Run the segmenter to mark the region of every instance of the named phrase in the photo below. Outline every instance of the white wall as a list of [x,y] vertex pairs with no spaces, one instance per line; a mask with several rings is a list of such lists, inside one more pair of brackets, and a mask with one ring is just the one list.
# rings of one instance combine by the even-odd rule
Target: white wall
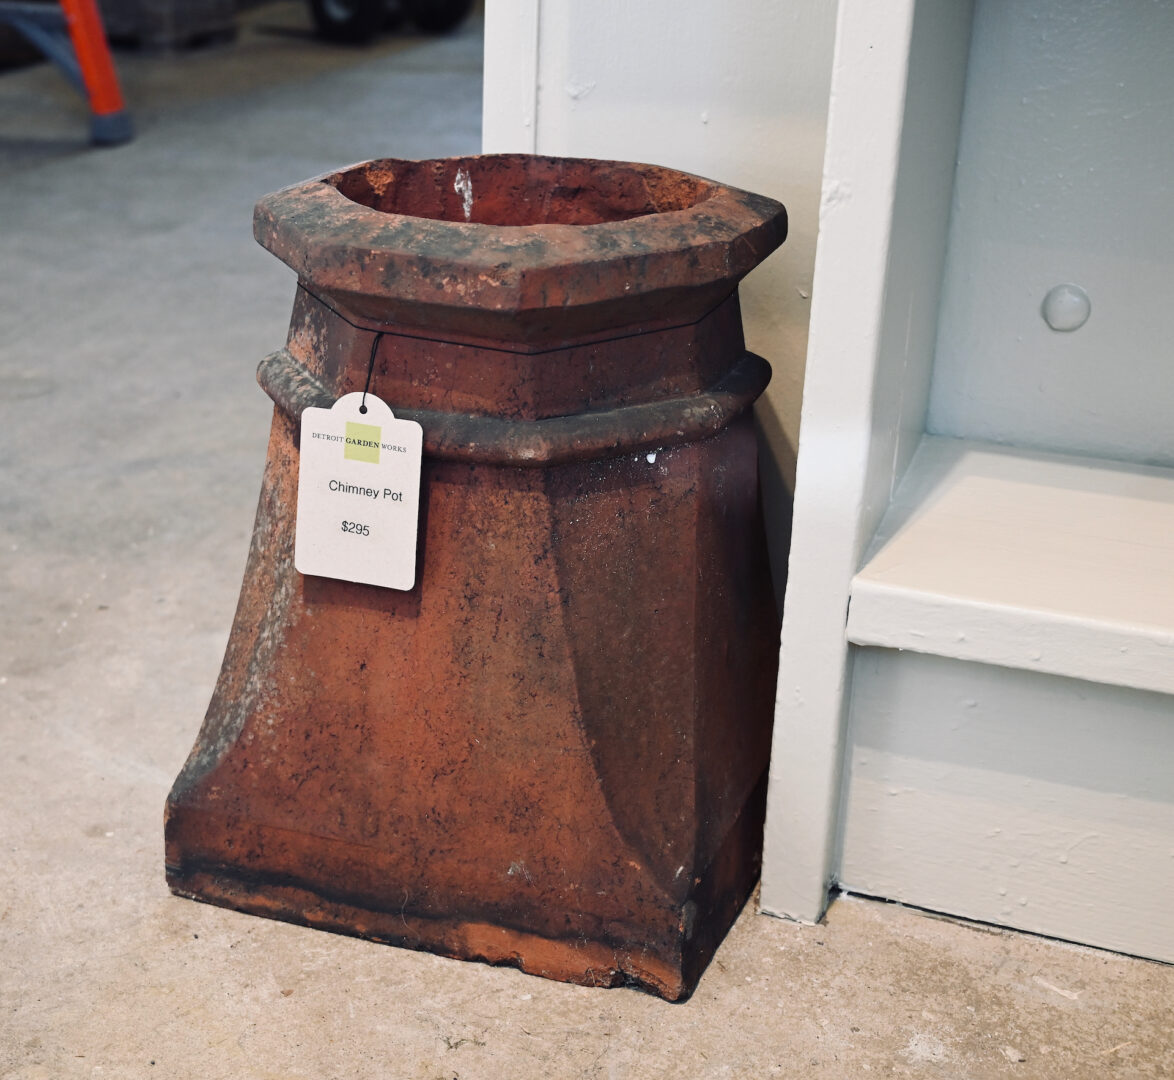
[[771,361],[775,376],[758,413],[772,454],[764,478],[770,502],[776,566],[783,565],[796,453],[816,233],[835,10],[835,0],[730,0],[721,4],[691,0],[592,0],[491,0],[487,3],[483,145],[485,152],[521,151],[642,161],[682,169],[776,198],[788,207],[791,233],[784,247],[748,278],[741,291],[748,347]]
[[[1174,736],[1166,681],[1174,587],[1170,559],[1147,559],[1146,535],[1165,541],[1172,471],[1031,453],[1024,446],[1174,463],[1169,415],[1174,379],[1162,317],[1174,282],[1174,138],[1173,0],[975,0],[972,17],[965,0],[841,0],[795,507],[763,878],[762,907],[806,919],[820,915],[829,882],[923,906],[1167,960],[1174,959],[1174,920],[1171,916]],[[1092,318],[1068,334],[1047,328],[1040,307],[1047,290],[1074,281],[1092,294]],[[924,485],[918,471],[940,454],[959,464],[972,452],[1009,467],[972,486],[967,468],[949,469],[949,483]],[[949,616],[966,606],[975,580],[1003,594],[966,626]],[[930,436],[905,468],[922,416],[932,433],[1012,442],[1011,449]],[[1155,644],[1155,660],[1137,675],[1133,642],[1112,640],[1125,632]],[[1073,662],[1043,668],[1075,626],[1083,637]],[[1042,584],[1073,611],[1051,622],[1036,598]],[[1151,604],[1144,618],[1101,611],[1102,598],[1112,607],[1133,600]],[[861,570],[863,552],[887,507],[876,552]],[[1046,537],[1036,557],[1026,530],[1034,517]],[[939,319],[934,284],[944,276]],[[950,630],[933,636],[943,611]]]
[[1174,729],[1168,695],[888,649],[861,649],[855,662],[841,879],[845,888],[968,917],[1174,962],[1174,923],[1170,898],[1174,888]]
[[[1112,4],[1059,0],[985,0],[977,4],[929,424],[936,433],[1174,466],[1170,405],[1174,398],[1174,365],[1170,361],[1169,313],[1174,285],[1174,4],[1166,0],[1121,0]],[[1081,285],[1091,298],[1092,315],[1082,329],[1070,332],[1051,331],[1039,313],[1042,299],[1053,285],[1069,282]]]

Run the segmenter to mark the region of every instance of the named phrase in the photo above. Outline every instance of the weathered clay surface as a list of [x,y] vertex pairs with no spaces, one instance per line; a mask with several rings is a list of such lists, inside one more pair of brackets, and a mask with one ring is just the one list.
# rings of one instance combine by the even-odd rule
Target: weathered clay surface
[[[417,587],[406,593],[298,575],[291,565],[299,428],[284,408],[276,409],[253,545],[223,671],[197,744],[167,803],[168,882],[181,894],[306,924],[595,985],[635,983],[674,1000],[688,995],[756,880],[774,684],[777,629],[758,508],[750,401],[651,450],[634,435],[633,412],[679,408],[681,432],[744,359],[734,283],[754,263],[743,238],[759,236],[759,258],[781,239],[782,209],[772,202],[728,237],[723,270],[707,227],[669,248],[662,219],[722,200],[728,189],[668,171],[618,165],[613,185],[601,164],[515,158],[373,164],[341,175],[355,222],[350,270],[323,254],[326,276],[350,274],[349,290],[411,307],[419,320],[440,309],[427,284],[388,286],[385,262],[363,260],[353,247],[370,241],[368,214],[394,219],[424,213],[461,167],[486,191],[495,175],[518,175],[516,191],[496,209],[483,200],[478,230],[511,234],[495,257],[505,258],[548,218],[583,213],[602,225],[558,224],[565,231],[623,227],[632,233],[617,251],[656,250],[664,279],[693,297],[653,330],[632,332],[625,276],[608,263],[562,253],[559,299],[530,326],[579,325],[556,349],[500,340],[511,321],[489,316],[475,287],[444,294],[454,316],[429,340],[397,321],[365,329],[342,316],[312,257],[303,267],[282,243],[272,245],[302,273],[288,344],[290,401],[313,386],[338,394],[362,388],[373,344],[377,347],[372,389],[393,406],[527,430],[566,421],[615,424],[615,446],[570,447],[541,466],[452,449],[425,456]],[[261,204],[277,236],[302,231],[321,252],[331,244],[309,230],[306,208],[279,195]],[[597,191],[588,201],[556,193],[539,208],[546,170]],[[412,218],[424,230],[469,229],[442,200],[435,217]],[[619,321],[569,322],[562,297]],[[480,263],[451,257],[467,284]],[[396,175],[411,179],[400,201],[389,200]],[[694,201],[685,209],[657,210],[658,200]],[[721,281],[700,312],[694,295]]]
[[[497,417],[397,406],[396,417],[419,422],[424,430],[424,452],[433,458],[530,467],[629,454],[642,449],[664,449],[718,433],[755,401],[770,380],[770,366],[759,357],[746,352],[717,384],[701,393],[601,411],[581,412],[521,424]],[[258,367],[258,381],[278,407],[297,420],[307,407],[330,408],[337,396],[283,348],[267,356]]]
[[258,241],[291,266],[304,284],[355,323],[423,330],[431,337],[500,338],[514,350],[558,348],[577,337],[693,322],[732,291],[738,281],[785,240],[787,222],[784,208],[772,200],[672,170],[646,165],[522,155],[489,155],[420,162],[385,160],[370,162],[295,185],[260,200],[253,225]]

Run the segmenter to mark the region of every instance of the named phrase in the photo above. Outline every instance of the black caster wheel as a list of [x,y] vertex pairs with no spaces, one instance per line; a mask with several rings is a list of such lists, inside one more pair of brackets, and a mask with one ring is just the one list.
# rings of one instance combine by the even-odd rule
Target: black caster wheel
[[402,0],[403,9],[408,18],[421,30],[427,33],[445,33],[454,29],[467,17],[473,7],[473,0]]
[[367,42],[387,26],[390,15],[387,0],[310,0],[311,13],[318,34],[327,40],[352,44]]

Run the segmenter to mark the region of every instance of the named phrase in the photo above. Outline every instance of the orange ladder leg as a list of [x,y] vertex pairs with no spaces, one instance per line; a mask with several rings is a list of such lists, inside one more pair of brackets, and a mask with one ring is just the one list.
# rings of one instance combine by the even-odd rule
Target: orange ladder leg
[[101,19],[95,0],[61,0],[68,33],[73,46],[93,117],[91,133],[94,143],[111,144],[125,142],[133,137],[133,127],[123,99]]

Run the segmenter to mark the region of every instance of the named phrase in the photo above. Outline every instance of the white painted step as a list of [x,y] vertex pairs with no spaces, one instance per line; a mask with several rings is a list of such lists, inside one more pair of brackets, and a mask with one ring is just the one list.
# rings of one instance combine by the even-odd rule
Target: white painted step
[[852,581],[847,633],[850,642],[1007,666],[1174,694],[1174,469],[1141,466],[1094,458],[1036,452],[959,439],[925,435],[881,524],[864,565]]

